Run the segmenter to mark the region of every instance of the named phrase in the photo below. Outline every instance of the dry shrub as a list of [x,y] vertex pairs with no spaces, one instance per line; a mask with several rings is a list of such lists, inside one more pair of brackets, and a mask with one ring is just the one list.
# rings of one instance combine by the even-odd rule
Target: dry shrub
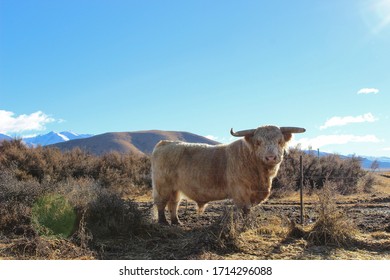
[[[96,168],[99,158],[92,155],[84,151],[79,148],[74,149],[63,153],[59,153],[57,161],[56,172],[54,175],[55,176],[55,180],[59,182],[64,181],[70,178],[76,179],[87,178],[96,178],[98,175],[98,171]],[[46,153],[51,150],[56,150],[58,149],[45,147],[44,149]]]
[[99,182],[103,186],[107,188],[111,188],[123,194],[127,194],[137,189],[151,188],[151,166],[149,157],[138,157],[130,155],[124,155],[117,153],[109,153],[102,156],[95,156],[77,148],[67,152],[62,153],[58,149],[50,147],[42,147],[30,148],[24,145],[21,140],[13,140],[0,142],[0,170],[11,170],[18,181],[28,181],[35,180],[41,183],[47,182],[53,184],[71,179],[92,179]]
[[131,201],[125,201],[119,197],[115,193],[111,193],[102,189],[97,194],[96,198],[88,204],[88,208],[84,210],[84,225],[90,232],[94,238],[98,238],[121,235],[132,236],[139,231],[142,224],[142,219],[143,217],[137,206],[137,204]]
[[282,196],[290,192],[295,191],[299,188],[300,170],[300,156],[302,156],[303,162],[303,169],[305,185],[312,190],[321,189],[327,180],[337,185],[336,192],[345,195],[356,193],[360,191],[359,182],[364,179],[364,191],[372,188],[374,181],[370,180],[368,172],[362,169],[361,164],[361,159],[358,157],[344,157],[337,155],[331,154],[324,156],[318,157],[315,151],[307,152],[303,151],[298,148],[292,148],[282,163],[279,170],[278,174],[273,183],[273,191],[272,196]]
[[319,201],[317,205],[318,219],[307,235],[307,240],[316,245],[325,245],[344,246],[351,245],[355,240],[353,236],[357,231],[355,225],[347,217],[344,212],[338,209],[335,199],[335,189],[338,187],[333,183],[329,182],[325,182],[324,186],[321,190],[317,191]]
[[16,178],[17,176],[14,172],[7,170],[0,170],[0,177],[0,230],[5,233],[21,235],[26,231],[30,232],[29,227],[31,223],[31,207],[35,199],[44,193],[44,187],[34,180],[24,181],[20,181]]
[[123,195],[128,195],[134,193],[138,189],[144,190],[147,188],[151,189],[151,168],[150,159],[147,157],[137,157],[130,155],[122,155],[116,152],[111,152],[113,153],[106,154],[100,157],[97,163],[94,178],[100,182],[103,186],[115,188],[115,190]]
[[373,192],[373,186],[377,184],[377,180],[374,174],[370,172],[368,172],[365,176],[359,179],[358,186],[359,189],[366,193],[370,193]]

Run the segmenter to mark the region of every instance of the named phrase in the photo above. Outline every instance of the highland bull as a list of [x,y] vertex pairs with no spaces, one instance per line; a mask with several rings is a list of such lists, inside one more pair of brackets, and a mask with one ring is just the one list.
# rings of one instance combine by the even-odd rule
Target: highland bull
[[155,147],[151,157],[152,167],[153,199],[158,211],[158,222],[164,224],[168,223],[165,216],[165,208],[167,204],[172,224],[180,224],[177,213],[182,194],[196,202],[200,213],[202,212],[208,202],[217,200],[232,199],[234,203],[247,214],[251,207],[265,201],[269,197],[273,179],[277,174],[280,165],[288,142],[292,137],[292,133],[305,133],[305,128],[291,127],[261,126],[255,129],[246,130],[235,132],[231,129],[231,135],[242,138],[229,144],[212,145],[202,144],[193,144],[176,141],[160,141]]

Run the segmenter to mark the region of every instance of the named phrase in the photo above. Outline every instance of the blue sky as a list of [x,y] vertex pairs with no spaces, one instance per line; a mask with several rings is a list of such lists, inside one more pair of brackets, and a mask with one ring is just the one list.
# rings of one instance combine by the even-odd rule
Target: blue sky
[[0,133],[10,135],[27,135],[66,130],[96,134],[112,131],[130,131],[154,129],[187,131],[210,137],[222,142],[232,141],[229,132],[231,127],[237,130],[268,124],[306,127],[307,133],[295,136],[294,142],[326,151],[348,154],[390,156],[389,104],[390,100],[390,0],[268,1],[167,1],[112,1],[86,0],[42,1],[0,0]]

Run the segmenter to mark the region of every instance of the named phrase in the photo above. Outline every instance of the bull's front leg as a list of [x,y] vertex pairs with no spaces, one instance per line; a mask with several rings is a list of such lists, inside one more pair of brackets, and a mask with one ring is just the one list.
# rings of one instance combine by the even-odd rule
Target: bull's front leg
[[270,194],[270,189],[262,189],[264,190],[259,190],[251,191],[247,192],[244,196],[242,196],[234,201],[237,206],[242,212],[244,216],[246,216],[250,214],[251,208],[253,206],[255,206],[267,200]]
[[265,188],[259,190],[253,191],[250,197],[250,203],[253,205],[257,205],[267,200],[270,194],[270,188]]
[[242,213],[244,217],[248,216],[250,213],[251,208],[252,204],[251,205],[250,201],[246,201],[240,200],[241,201],[233,200],[238,209]]

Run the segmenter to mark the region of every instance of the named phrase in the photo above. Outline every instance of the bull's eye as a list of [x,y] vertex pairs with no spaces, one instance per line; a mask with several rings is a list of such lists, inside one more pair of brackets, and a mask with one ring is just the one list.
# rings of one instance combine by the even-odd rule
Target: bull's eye
[[279,142],[279,145],[283,145],[283,140],[279,140],[278,144]]
[[261,145],[261,141],[259,140],[257,140],[256,143],[256,145],[260,146]]

